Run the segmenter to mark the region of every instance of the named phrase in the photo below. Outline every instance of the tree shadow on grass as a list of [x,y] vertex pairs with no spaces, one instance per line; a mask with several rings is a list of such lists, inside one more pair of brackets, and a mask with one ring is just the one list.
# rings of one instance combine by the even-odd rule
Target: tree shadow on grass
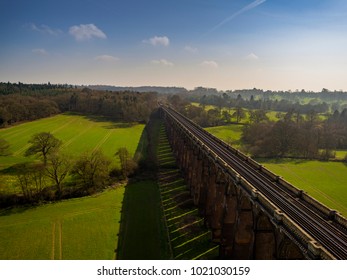
[[23,213],[28,210],[36,208],[38,206],[32,205],[28,206],[26,206],[10,207],[2,209],[0,209],[0,216],[9,216],[11,215]]
[[90,121],[95,122],[107,122],[105,123],[110,122],[110,124],[104,125],[103,128],[109,129],[126,128],[130,128],[138,124],[134,122],[125,122],[116,118],[104,116],[92,115],[82,115],[83,117],[84,118]]

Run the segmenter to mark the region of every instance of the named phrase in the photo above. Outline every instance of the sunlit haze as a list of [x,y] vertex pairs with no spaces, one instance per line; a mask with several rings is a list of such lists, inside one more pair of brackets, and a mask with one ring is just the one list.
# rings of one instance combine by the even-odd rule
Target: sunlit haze
[[276,90],[301,89],[319,91],[323,88],[334,90],[347,90],[347,1],[343,0],[255,0],[179,0],[173,1],[151,0],[142,1],[94,0],[55,1],[23,0],[0,0],[0,36],[0,81],[32,83],[63,83],[85,85],[97,84],[123,86],[182,86],[189,89],[200,86],[224,89],[258,88]]

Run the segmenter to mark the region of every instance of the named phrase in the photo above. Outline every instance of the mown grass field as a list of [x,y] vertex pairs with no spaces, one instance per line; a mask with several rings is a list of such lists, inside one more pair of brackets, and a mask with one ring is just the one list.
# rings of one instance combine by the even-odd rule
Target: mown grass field
[[125,146],[132,155],[135,152],[144,127],[144,124],[115,123],[107,120],[101,117],[85,116],[73,114],[62,114],[52,117],[38,120],[31,122],[25,123],[4,129],[0,129],[0,137],[8,141],[11,145],[10,149],[11,155],[4,157],[0,157],[0,170],[17,163],[34,160],[34,157],[28,158],[24,156],[25,151],[31,145],[27,142],[33,134],[41,132],[51,132],[57,138],[63,141],[62,150],[67,153],[76,156],[86,151],[92,151],[98,149],[102,150],[107,156],[112,157],[116,160],[115,153],[119,147]]
[[233,124],[234,125],[230,125],[211,127],[205,128],[205,130],[209,132],[215,136],[232,145],[237,148],[241,145],[240,140],[242,132],[243,125],[239,125]]
[[46,132],[50,132],[57,138],[63,141],[61,150],[73,158],[87,151],[91,152],[95,150],[99,149],[112,160],[112,165],[119,166],[119,159],[115,155],[116,151],[121,147],[126,147],[133,156],[136,151],[141,151],[142,147],[138,145],[144,128],[144,124],[115,122],[110,121],[102,117],[77,115],[78,114],[62,114],[52,117],[38,120],[31,122],[25,123],[4,129],[0,129],[0,138],[7,140],[10,144],[10,156],[0,156],[0,191],[9,192],[15,192],[20,191],[16,186],[16,177],[5,170],[15,164],[33,161],[37,158],[33,156],[29,157],[24,156],[26,150],[30,145],[28,141],[34,133]]
[[124,190],[124,186],[119,188],[106,191],[96,196],[73,199],[51,204],[30,208],[15,208],[11,210],[0,210],[0,259],[22,259],[26,260],[35,259],[113,259],[117,257],[115,251],[117,249],[120,218]]

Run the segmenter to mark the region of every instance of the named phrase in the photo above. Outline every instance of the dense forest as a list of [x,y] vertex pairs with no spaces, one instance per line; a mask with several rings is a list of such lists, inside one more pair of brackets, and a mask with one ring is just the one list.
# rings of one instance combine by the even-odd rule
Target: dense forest
[[292,157],[310,159],[318,159],[327,160],[335,157],[335,150],[342,149],[347,149],[347,108],[340,113],[336,110],[333,115],[324,120],[320,119],[318,115],[314,111],[304,116],[297,112],[291,111],[286,114],[277,122],[265,119],[254,121],[243,128],[242,142],[246,150],[256,157]]
[[117,92],[94,90],[87,88],[79,88],[69,85],[55,85],[47,84],[41,85],[0,83],[0,127],[5,127],[18,122],[29,121],[50,116],[67,111],[76,112],[86,114],[95,114],[110,117],[116,120],[144,122],[148,121],[150,114],[157,105],[157,94],[152,92],[143,93],[126,91],[122,92]]

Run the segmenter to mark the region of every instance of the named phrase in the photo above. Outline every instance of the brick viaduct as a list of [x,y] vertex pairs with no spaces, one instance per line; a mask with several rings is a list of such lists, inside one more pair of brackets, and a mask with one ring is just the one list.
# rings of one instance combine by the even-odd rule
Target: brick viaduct
[[[284,213],[245,179],[235,172],[232,166],[227,165],[220,157],[204,145],[192,132],[173,117],[168,110],[162,107],[161,114],[165,121],[165,125],[171,147],[188,186],[195,204],[204,218],[206,226],[210,228],[212,233],[212,241],[219,244],[221,258],[234,259],[333,259],[337,258]],[[222,141],[210,135],[215,141],[240,157],[268,177],[273,179],[283,188],[295,194],[297,198],[321,212],[345,231],[347,224],[346,219],[335,211],[331,210],[303,192],[282,179],[237,150],[229,146]]]

